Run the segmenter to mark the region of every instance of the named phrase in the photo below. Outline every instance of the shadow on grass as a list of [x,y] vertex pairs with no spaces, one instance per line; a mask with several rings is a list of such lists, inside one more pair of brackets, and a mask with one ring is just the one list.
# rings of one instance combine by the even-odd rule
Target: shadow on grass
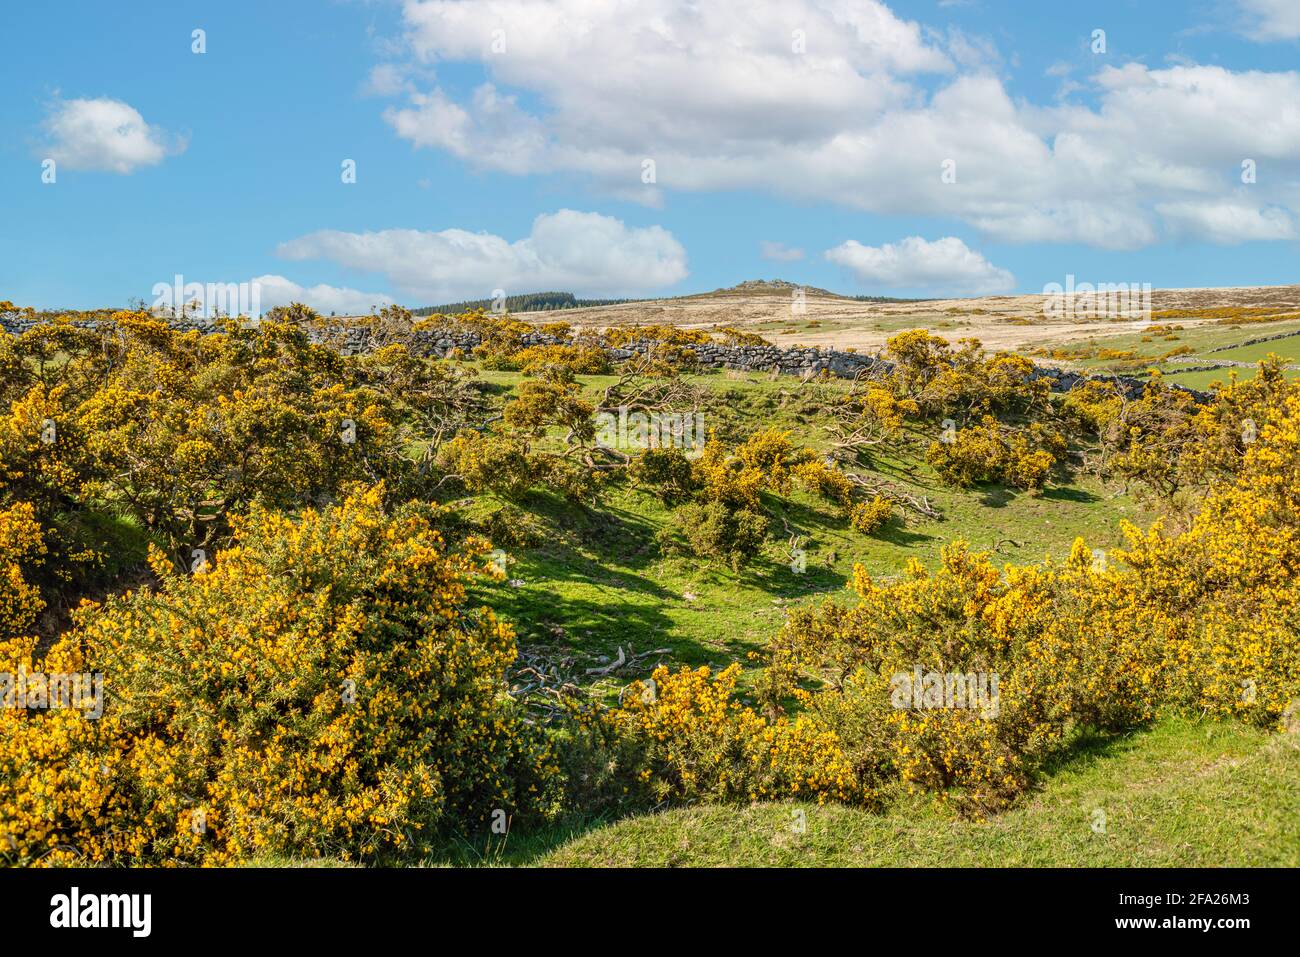
[[985,485],[978,488],[974,493],[978,495],[979,503],[984,506],[991,508],[1002,508],[1014,501],[1018,496],[1018,492],[1004,486],[994,485]]
[[887,543],[898,546],[907,547],[935,541],[939,536],[908,531],[904,525],[895,519],[875,532],[874,536]]
[[680,605],[682,597],[652,578],[648,571],[661,560],[652,520],[608,500],[597,507],[578,507],[548,492],[530,495],[526,508],[547,526],[547,538],[535,547],[521,550],[507,575],[523,580],[518,588],[505,583],[475,589],[475,598],[490,604],[501,617],[515,625],[521,644],[555,644],[555,626],[562,628],[570,649],[590,655],[612,654],[617,646],[638,651],[671,646],[673,656],[686,662],[706,660],[717,653],[705,644],[682,636],[680,625],[667,612]]
[[[832,539],[843,539],[847,537],[845,519],[837,515],[830,514],[800,502],[773,498],[764,502],[769,511],[776,515],[778,523],[783,516],[798,531],[811,536],[815,534]],[[904,546],[917,545],[934,540],[937,536],[909,531],[896,517],[883,527],[872,533],[872,537],[893,545]]]
[[586,834],[640,813],[646,813],[646,808],[621,810],[589,815],[575,813],[556,823],[538,826],[512,825],[505,835],[493,834],[488,823],[475,831],[453,834],[424,857],[423,863],[429,866],[474,867],[533,867],[549,853]]
[[1092,503],[1100,500],[1099,496],[1087,490],[1071,486],[1056,486],[1045,490],[1041,494],[1041,498],[1051,501],[1064,501],[1082,503]]
[[1044,781],[1063,772],[1079,774],[1089,769],[1101,761],[1117,757],[1134,746],[1139,735],[1149,729],[1149,725],[1138,725],[1123,731],[1104,731],[1093,728],[1083,728],[1076,730],[1073,740],[1064,748],[1047,759],[1038,771],[1035,789],[1039,789]]

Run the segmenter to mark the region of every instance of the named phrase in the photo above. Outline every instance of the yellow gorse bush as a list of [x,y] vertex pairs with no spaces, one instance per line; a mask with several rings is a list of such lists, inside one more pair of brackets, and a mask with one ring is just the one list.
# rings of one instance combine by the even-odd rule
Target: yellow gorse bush
[[[1146,532],[1124,523],[1127,547],[1103,556],[1078,541],[1065,561],[1000,568],[959,541],[946,546],[934,572],[913,561],[901,579],[876,584],[859,565],[855,572],[856,605],[794,610],[757,683],[766,718],[731,699],[735,683],[690,672],[656,675],[659,698],[633,701],[627,722],[662,745],[650,775],[664,793],[691,796],[702,780],[715,796],[736,796],[731,783],[754,773],[754,760],[741,742],[802,724],[802,740],[821,740],[829,760],[853,769],[849,793],[859,800],[894,786],[958,792],[966,809],[997,808],[1023,790],[1036,771],[1082,728],[1117,730],[1131,727],[1169,710],[1238,717],[1264,726],[1289,727],[1300,717],[1300,390],[1293,388],[1269,408],[1253,403],[1262,423],[1257,441],[1246,443],[1234,480],[1216,485],[1186,532],[1168,537],[1158,524]],[[934,708],[895,693],[897,678],[909,675],[997,676],[993,709],[961,707],[942,699]]]
[[20,503],[0,511],[0,639],[17,638],[27,633],[45,604],[41,597],[39,588],[30,582],[30,569],[46,552],[42,529],[35,516],[35,509],[28,503]]
[[878,495],[871,499],[858,504],[851,510],[850,521],[852,527],[865,534],[870,534],[877,531],[888,523],[894,514],[894,507],[892,502]]
[[634,751],[638,781],[656,801],[696,799],[727,800],[758,800],[796,796],[816,800],[865,801],[871,796],[861,789],[836,733],[803,716],[768,720],[734,699],[739,666],[732,664],[714,677],[707,667],[673,673],[661,666],[654,671],[650,682],[634,682],[624,695],[625,705],[612,716],[624,747]]
[[16,863],[225,863],[267,853],[371,858],[419,842],[449,816],[459,821],[485,819],[498,807],[510,814],[546,812],[555,773],[547,745],[518,715],[503,685],[503,671],[516,655],[513,633],[486,611],[466,608],[465,579],[481,572],[476,549],[452,554],[418,508],[387,515],[377,486],[321,512],[309,510],[297,520],[256,508],[236,525],[234,544],[197,575],[177,575],[159,555],[163,586],[131,593],[80,613],[78,625],[40,662],[32,662],[32,643],[8,643],[3,668],[55,669],[55,664],[104,673],[108,700],[103,718],[95,722],[74,711],[4,712],[0,747],[0,855]]

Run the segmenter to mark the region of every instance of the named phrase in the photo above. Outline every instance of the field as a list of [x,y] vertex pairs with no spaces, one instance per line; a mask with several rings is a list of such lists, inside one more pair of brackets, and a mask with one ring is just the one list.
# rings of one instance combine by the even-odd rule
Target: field
[[[958,537],[1009,562],[1035,562],[1050,553],[1063,558],[1076,537],[1085,536],[1094,548],[1110,548],[1120,543],[1119,518],[1145,524],[1153,514],[1131,497],[1083,475],[1037,496],[1000,488],[969,493],[945,487],[919,454],[882,462],[896,482],[933,502],[943,514],[939,519],[919,519],[872,537],[848,528],[832,508],[803,492],[771,504],[788,526],[741,574],[686,558],[663,558],[654,545],[655,535],[669,525],[671,510],[644,493],[616,490],[592,510],[576,511],[548,497],[526,506],[540,544],[511,551],[508,576],[518,587],[495,586],[488,603],[513,622],[527,641],[574,659],[579,670],[605,663],[622,647],[645,651],[666,646],[673,650],[662,659],[675,665],[719,665],[761,649],[785,619],[788,607],[843,594],[856,562],[875,575],[897,576],[911,558],[934,564],[943,544]],[[824,450],[826,420],[812,413],[796,379],[716,372],[696,379],[711,395],[704,413],[706,425],[726,436],[744,435],[754,421],[790,431],[812,447]],[[807,569],[791,571],[790,535],[802,537]],[[519,374],[486,372],[483,379],[508,390],[518,385]],[[597,376],[581,378],[587,394],[593,396],[613,380]],[[619,681],[604,681],[611,690],[630,677],[620,670]],[[916,440],[923,444],[934,439],[921,433]]]
[[[461,834],[427,864],[564,867],[765,866],[1299,866],[1300,852],[1300,739],[1273,737],[1243,725],[1171,719],[1123,736],[1083,735],[1054,765],[1026,804],[980,823],[964,819],[941,801],[904,797],[884,815],[831,805],[776,803],[684,808],[618,819],[578,817],[557,828],[512,831],[505,841],[483,834]],[[1119,520],[1145,525],[1157,515],[1152,506],[1088,476],[1077,476],[1036,496],[1000,488],[971,493],[946,488],[922,457],[891,461],[891,474],[941,507],[943,520],[913,522],[886,536],[866,536],[848,528],[812,496],[798,494],[782,508],[792,531],[805,537],[806,571],[792,572],[787,542],[776,542],[741,574],[687,560],[655,557],[654,534],[669,524],[670,511],[643,494],[615,494],[598,509],[575,514],[551,498],[529,507],[543,543],[511,552],[507,583],[483,597],[516,627],[528,652],[563,662],[577,680],[610,702],[630,678],[645,677],[656,664],[719,668],[762,651],[793,608],[844,596],[855,562],[879,577],[897,577],[911,558],[932,567],[943,544],[957,537],[1004,560],[1021,563],[1064,557],[1077,537],[1102,550],[1120,545]],[[799,386],[788,378],[716,372],[700,379],[717,401],[719,428],[740,433],[753,420],[787,430],[818,447],[823,422],[800,411]],[[585,670],[609,664],[619,652],[664,651],[612,677],[584,677]],[[484,372],[484,379],[509,390],[519,384],[519,374]],[[611,379],[584,376],[585,391],[596,395]],[[1095,810],[1102,809],[1107,824],[1099,833]]]
[[[726,289],[687,297],[519,315],[519,319],[540,322],[562,319],[584,328],[663,322],[688,329],[726,325],[757,332],[777,344],[853,348],[865,353],[877,352],[891,334],[911,328],[925,328],[950,340],[973,335],[988,348],[1027,352],[1042,347],[1072,347],[1131,336],[1139,340],[1150,325],[1175,321],[1189,331],[1206,330],[1206,343],[1220,339],[1235,313],[1252,319],[1241,339],[1300,326],[1300,286],[1233,289],[1152,290],[1150,299],[1151,321],[1137,314],[1138,301],[1107,305],[1106,296],[1078,295],[1070,312],[1052,314],[1050,300],[1043,296],[1020,295],[898,302],[861,301],[819,289],[803,290],[796,309],[794,296],[802,288],[790,283],[754,281]],[[1279,316],[1290,316],[1291,327],[1277,324]],[[1175,313],[1177,320],[1162,318]]]
[[[14,673],[111,675],[89,718],[43,698],[46,714],[4,709],[0,823],[11,864],[679,866],[1299,865],[1297,735],[1300,725],[1295,469],[1300,403],[1290,376],[1253,378],[1250,363],[1291,344],[1243,342],[1297,327],[1282,305],[1208,304],[1108,338],[1025,349],[1037,360],[1102,371],[1132,371],[1133,352],[1166,350],[1167,378],[1180,378],[1174,358],[1243,363],[1241,384],[1199,400],[1154,378],[1143,396],[1125,396],[1106,380],[1054,395],[1026,358],[960,341],[991,322],[978,305],[928,331],[903,314],[881,350],[892,364],[858,380],[701,368],[688,347],[731,332],[633,324],[527,346],[528,324],[479,312],[425,321],[478,336],[472,352],[431,359],[410,351],[427,329],[398,307],[358,324],[368,347],[339,351],[324,320],[302,306],[203,335],[142,313],[107,313],[82,326],[57,318],[0,340],[10,413],[0,429],[6,471],[0,475],[0,649]],[[604,432],[637,419],[689,422],[695,440]]]

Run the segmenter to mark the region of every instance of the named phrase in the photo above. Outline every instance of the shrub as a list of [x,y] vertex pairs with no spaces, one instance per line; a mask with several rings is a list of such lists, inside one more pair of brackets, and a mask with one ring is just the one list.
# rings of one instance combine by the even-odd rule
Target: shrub
[[668,504],[684,501],[695,491],[695,482],[691,461],[680,448],[673,446],[647,448],[631,461],[629,468],[629,478],[637,485],[654,489],[661,499]]
[[442,446],[437,452],[436,464],[447,473],[456,476],[472,492],[491,491],[508,500],[519,500],[537,483],[539,475],[538,465],[522,441],[499,433],[482,433],[475,431],[465,431]]
[[737,570],[748,562],[761,548],[767,532],[768,520],[761,512],[742,507],[734,508],[721,501],[709,501],[701,503],[688,503],[679,507],[673,515],[677,532],[685,537],[690,552],[700,558],[717,560]]
[[834,503],[843,509],[852,509],[857,486],[840,470],[818,459],[812,459],[798,465],[793,469],[793,473],[803,487],[825,499]]
[[940,478],[946,483],[960,487],[970,487],[982,482],[992,481],[1001,474],[1005,458],[1005,450],[996,435],[996,428],[976,428],[958,430],[948,441],[932,443],[927,452],[927,460],[935,469]]
[[7,509],[0,510],[0,640],[19,637],[29,632],[45,605],[38,587],[31,582],[33,565],[44,556],[46,549],[42,529],[35,516],[35,509],[28,503],[19,503]]
[[759,494],[764,482],[764,476],[760,471],[746,466],[741,460],[731,455],[721,441],[711,432],[702,452],[692,465],[696,482],[700,487],[702,496],[709,500],[719,502],[733,508],[743,508],[755,511],[761,508]]
[[[290,509],[335,499],[346,482],[386,480],[394,494],[409,493],[416,477],[401,424],[434,411],[424,407],[419,415],[397,394],[408,393],[417,406],[431,405],[410,386],[423,382],[396,346],[384,351],[399,369],[389,391],[361,381],[380,376],[374,360],[346,359],[329,348],[312,344],[298,325],[265,322],[253,331],[228,322],[218,334],[182,333],[145,314],[117,313],[92,332],[55,323],[30,329],[16,342],[27,372],[4,385],[13,412],[0,426],[4,465],[0,491],[35,504],[47,524],[58,513],[105,506],[124,512],[167,544],[178,564],[195,548],[215,549],[226,540],[230,516],[254,502],[270,508]],[[57,345],[67,362],[47,364],[46,353]]]
[[[944,548],[940,567],[931,575],[914,562],[903,580],[877,586],[859,567],[854,574],[858,605],[847,609],[834,604],[795,612],[774,648],[764,694],[773,705],[791,694],[819,721],[837,732],[849,752],[865,756],[858,766],[865,780],[879,783],[894,779],[907,786],[937,790],[959,788],[966,807],[981,810],[1001,805],[1023,789],[1033,772],[1065,743],[1076,724],[1122,728],[1154,714],[1164,642],[1173,637],[1173,619],[1143,605],[1131,587],[1092,568],[1092,553],[1079,544],[1066,564],[1009,568],[1004,576],[983,556],[956,542]],[[954,700],[953,687],[964,693],[973,686],[982,688],[983,698]],[[817,681],[820,690],[799,692],[800,676]]]
[[634,682],[623,696],[625,704],[612,715],[624,748],[633,755],[624,759],[636,770],[636,780],[653,800],[767,800],[791,797],[866,802],[871,796],[862,791],[835,733],[805,717],[769,721],[734,699],[739,666],[734,664],[714,677],[708,668],[671,672],[661,665],[647,682]]
[[525,381],[519,385],[516,397],[505,405],[503,412],[504,424],[518,432],[534,437],[541,437],[552,425],[564,428],[573,439],[589,441],[595,438],[594,407],[581,396],[577,386],[565,372],[559,371],[554,378],[543,381]]
[[877,531],[889,522],[893,515],[894,510],[893,503],[878,495],[868,501],[860,503],[853,508],[850,519],[853,528],[865,534],[871,534]]
[[794,465],[809,460],[810,454],[806,449],[797,449],[790,440],[790,431],[772,428],[752,434],[736,451],[740,461],[744,467],[760,476],[764,485],[781,494],[787,494],[790,488]]
[[605,344],[612,346],[626,346],[641,342],[652,342],[675,345],[708,344],[712,339],[707,332],[665,324],[646,324],[631,326],[612,326],[605,329],[602,334]]
[[554,321],[539,325],[539,331],[544,334],[550,335],[560,339],[567,339],[571,337],[573,333],[573,327],[569,322],[563,321]]
[[[453,555],[417,507],[385,515],[382,489],[373,488],[323,512],[309,510],[296,522],[257,508],[237,524],[233,546],[201,573],[179,577],[160,559],[162,586],[111,599],[103,608],[82,613],[79,625],[54,648],[44,666],[87,668],[107,675],[109,701],[98,722],[66,709],[42,713],[4,710],[0,788],[0,855],[15,862],[230,863],[260,854],[319,855],[363,859],[419,844],[444,821],[484,819],[495,810],[545,814],[555,771],[546,745],[521,718],[505,693],[503,674],[516,655],[513,633],[486,611],[465,608],[465,581],[479,571],[476,549]],[[31,666],[31,648],[9,644],[5,667]]]
[[572,374],[600,375],[610,373],[612,366],[608,355],[603,349],[574,345],[549,345],[529,347],[521,350],[512,357],[519,371],[527,375],[536,375],[547,369],[560,368]]
[[956,431],[949,441],[932,443],[927,452],[927,460],[945,482],[961,487],[969,487],[982,482],[999,481],[1009,486],[1026,490],[1037,490],[1043,487],[1059,455],[1065,454],[1066,442],[1059,434],[1036,423],[1023,430],[1009,429],[990,416],[985,416],[980,424]]

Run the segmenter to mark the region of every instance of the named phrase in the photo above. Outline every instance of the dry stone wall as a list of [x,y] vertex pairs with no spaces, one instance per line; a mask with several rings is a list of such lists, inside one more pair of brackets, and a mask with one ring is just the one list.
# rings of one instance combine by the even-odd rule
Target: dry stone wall
[[[739,346],[710,343],[683,346],[694,352],[700,365],[707,368],[725,368],[751,372],[773,372],[804,377],[816,376],[824,372],[834,377],[852,379],[865,372],[875,371],[888,372],[893,366],[887,360],[870,355],[815,347]],[[467,354],[482,343],[478,331],[461,327],[446,326],[426,328],[409,333],[404,338],[413,353],[444,358],[455,349]],[[1145,387],[1145,380],[1120,376],[1085,376],[1065,370],[1040,366],[1035,368],[1034,376],[1050,378],[1053,391],[1067,392],[1092,379],[1112,380],[1129,397],[1139,396]],[[345,353],[365,353],[373,347],[372,331],[363,326],[353,326],[331,337]],[[613,359],[622,360],[653,348],[657,343],[645,340],[622,347],[604,347]],[[530,332],[521,337],[525,346],[552,345],[570,341],[542,332]],[[0,325],[8,332],[19,334],[33,324],[30,320],[0,316]],[[177,328],[210,333],[216,327],[208,320],[181,320],[173,323]],[[1188,389],[1198,398],[1208,398],[1208,394]]]

